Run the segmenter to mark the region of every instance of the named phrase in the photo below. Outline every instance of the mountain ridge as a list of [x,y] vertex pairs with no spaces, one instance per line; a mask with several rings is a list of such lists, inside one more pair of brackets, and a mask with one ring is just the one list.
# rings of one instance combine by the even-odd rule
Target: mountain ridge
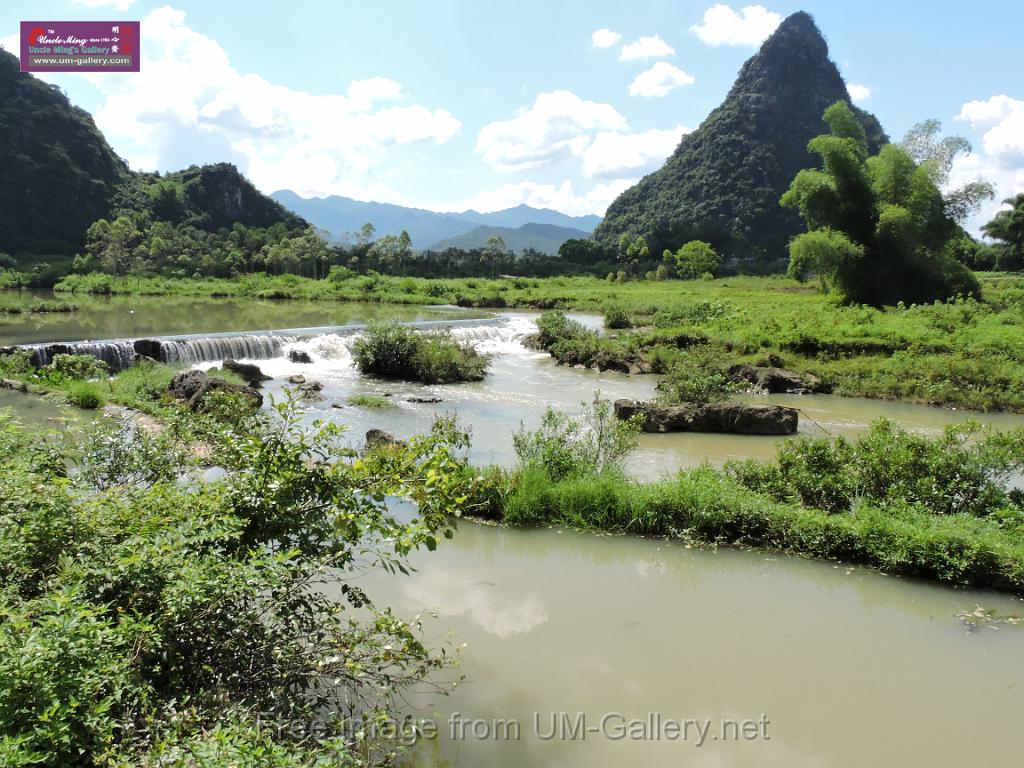
[[387,203],[360,201],[347,197],[335,195],[305,198],[291,190],[283,189],[271,193],[270,197],[330,234],[332,239],[339,240],[347,233],[356,232],[367,222],[373,223],[378,235],[399,235],[403,229],[408,232],[415,248],[422,249],[437,248],[439,243],[464,234],[480,226],[499,227],[515,229],[526,224],[542,224],[581,231],[587,237],[600,221],[600,217],[592,215],[575,217],[550,209],[536,208],[523,204],[499,211],[483,213],[471,209],[459,212],[439,212]]
[[489,238],[500,235],[509,251],[519,254],[528,249],[551,255],[557,254],[559,248],[564,241],[571,239],[586,239],[590,234],[582,230],[535,222],[530,222],[514,228],[488,225],[481,225],[461,234],[434,244],[433,250],[444,250],[448,248],[457,248],[467,250],[485,247]]
[[811,138],[827,131],[822,115],[826,108],[837,101],[847,101],[866,129],[872,153],[889,140],[875,117],[853,105],[843,79],[828,55],[827,43],[810,15],[801,11],[788,16],[741,69],[725,100],[692,132],[684,136],[664,165],[621,194],[610,206],[593,236],[604,244],[615,245],[623,234],[644,235],[653,254],[675,249],[690,239],[707,240],[728,257],[774,262],[784,260],[789,239],[803,229],[796,213],[780,208],[779,199],[799,170],[816,165],[817,161],[806,149]]

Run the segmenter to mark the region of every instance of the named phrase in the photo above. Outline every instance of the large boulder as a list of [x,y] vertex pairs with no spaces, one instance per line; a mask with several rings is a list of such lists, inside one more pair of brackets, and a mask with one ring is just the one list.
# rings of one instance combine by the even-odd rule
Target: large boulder
[[293,349],[288,351],[287,356],[289,360],[294,363],[305,364],[311,364],[313,361],[308,352],[301,350]]
[[798,374],[779,367],[756,366],[747,364],[737,364],[729,367],[729,374],[734,380],[751,384],[756,388],[767,393],[805,394],[820,391],[821,387],[820,381],[815,376]]
[[406,443],[392,434],[380,429],[374,428],[367,431],[365,435],[366,445],[366,450],[368,451],[385,448],[398,447],[404,447]]
[[798,411],[785,406],[727,402],[702,405],[692,403],[664,406],[627,399],[615,400],[614,410],[617,417],[625,420],[639,415],[644,431],[658,433],[684,431],[728,433],[759,435],[787,435],[796,433],[798,426]]
[[220,391],[238,394],[249,401],[254,409],[261,407],[264,399],[261,394],[253,388],[228,382],[222,379],[208,376],[205,372],[198,370],[188,370],[175,375],[168,388],[169,393],[175,398],[185,401],[190,410],[197,411],[202,410],[202,401],[208,393]]
[[222,364],[222,367],[235,373],[245,380],[250,387],[259,387],[262,381],[266,381],[271,379],[271,377],[263,373],[257,365],[249,363],[244,363],[230,359],[225,359]]

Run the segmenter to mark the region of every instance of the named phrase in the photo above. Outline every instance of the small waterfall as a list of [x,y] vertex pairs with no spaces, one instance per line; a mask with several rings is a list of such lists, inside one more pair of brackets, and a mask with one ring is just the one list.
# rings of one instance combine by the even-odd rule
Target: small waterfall
[[[283,357],[290,350],[302,350],[321,360],[351,362],[351,344],[364,328],[364,324],[338,327],[306,328],[244,333],[216,333],[204,335],[192,335],[24,345],[32,352],[36,365],[48,365],[56,354],[90,355],[106,362],[111,371],[115,372],[131,366],[139,355],[165,362],[192,365],[231,358],[241,360],[267,360]],[[531,320],[514,317],[475,320],[429,321],[412,324],[416,329],[426,333],[447,333],[457,342],[471,346],[481,353],[512,354],[523,352],[522,339],[537,328]]]
[[159,340],[160,360],[164,362],[181,362],[191,364],[231,359],[253,359],[264,360],[282,356],[285,346],[296,342],[297,338],[293,336],[268,334],[262,335],[216,336],[178,340]]
[[28,345],[24,348],[32,350],[33,360],[36,365],[42,366],[50,364],[57,354],[90,355],[106,363],[110,371],[119,371],[132,365],[136,355],[134,342],[126,340],[114,340],[116,341],[79,342],[36,345]]

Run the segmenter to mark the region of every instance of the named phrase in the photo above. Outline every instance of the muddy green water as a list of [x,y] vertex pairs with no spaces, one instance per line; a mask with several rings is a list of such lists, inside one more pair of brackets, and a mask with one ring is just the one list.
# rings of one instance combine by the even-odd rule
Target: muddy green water
[[[1024,715],[1024,626],[968,630],[956,614],[981,606],[1024,615],[1024,603],[1004,595],[944,588],[859,569],[758,552],[692,550],[676,543],[549,530],[515,531],[463,522],[453,540],[413,558],[418,571],[408,578],[371,573],[361,583],[376,600],[409,618],[422,611],[437,612],[425,625],[427,637],[464,646],[460,669],[467,679],[450,697],[413,697],[414,712],[437,721],[440,735],[418,747],[412,764],[478,766],[902,766],[1019,766]],[[521,424],[534,427],[548,404],[572,413],[599,388],[606,397],[650,397],[655,378],[567,369],[520,344],[535,315],[507,312],[499,322],[459,328],[452,335],[494,355],[490,376],[478,384],[428,387],[366,380],[351,367],[350,335],[328,332],[290,345],[312,355],[312,365],[291,363],[284,357],[255,361],[272,377],[265,391],[281,397],[286,376],[299,373],[323,383],[324,401],[310,404],[311,416],[348,424],[352,444],[359,444],[366,429],[379,426],[403,438],[426,430],[436,414],[455,413],[472,431],[474,461],[512,462],[511,433]],[[387,318],[409,321],[461,317],[450,309],[183,299],[73,299],[83,307],[74,315],[0,319],[0,344],[335,325]],[[928,435],[969,417],[1004,429],[1024,425],[1022,416],[972,413],[833,396],[760,398],[801,408],[801,434],[854,436],[881,415]],[[775,438],[679,434],[645,436],[628,469],[638,477],[658,477],[701,462],[773,455]],[[35,421],[55,418],[54,405],[0,391],[0,405]],[[382,411],[349,406],[348,397],[360,393],[388,395],[396,407]],[[750,721],[747,740],[721,720]],[[680,740],[667,722],[694,721]],[[563,714],[568,733],[544,739]],[[591,731],[573,734],[580,712]],[[408,403],[409,397],[437,397],[438,403]],[[662,724],[645,734],[634,722]],[[710,729],[698,747],[697,726]],[[452,731],[452,714],[467,722]]]

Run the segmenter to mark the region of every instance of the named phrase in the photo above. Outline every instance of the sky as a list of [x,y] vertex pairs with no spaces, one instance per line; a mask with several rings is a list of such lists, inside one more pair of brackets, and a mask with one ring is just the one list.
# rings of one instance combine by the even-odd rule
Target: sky
[[787,14],[804,9],[814,16],[857,104],[877,114],[888,134],[897,139],[923,118],[941,119],[944,131],[968,137],[975,151],[955,164],[951,184],[983,177],[997,185],[997,198],[971,220],[972,228],[991,217],[1003,198],[1024,190],[1024,79],[1019,70],[1019,30],[1024,28],[1024,4],[1009,2],[900,1],[719,3],[701,0],[518,0],[512,3],[475,0],[271,1],[7,0],[0,6],[0,45],[17,52],[18,21],[141,20],[141,73],[46,75],[92,115],[114,148],[134,169],[167,171],[208,162],[233,161],[264,193],[287,187],[304,196],[338,195],[438,210],[496,210],[524,203],[573,215],[600,214],[619,193],[661,165],[685,132],[692,130],[723,100],[742,64]]

